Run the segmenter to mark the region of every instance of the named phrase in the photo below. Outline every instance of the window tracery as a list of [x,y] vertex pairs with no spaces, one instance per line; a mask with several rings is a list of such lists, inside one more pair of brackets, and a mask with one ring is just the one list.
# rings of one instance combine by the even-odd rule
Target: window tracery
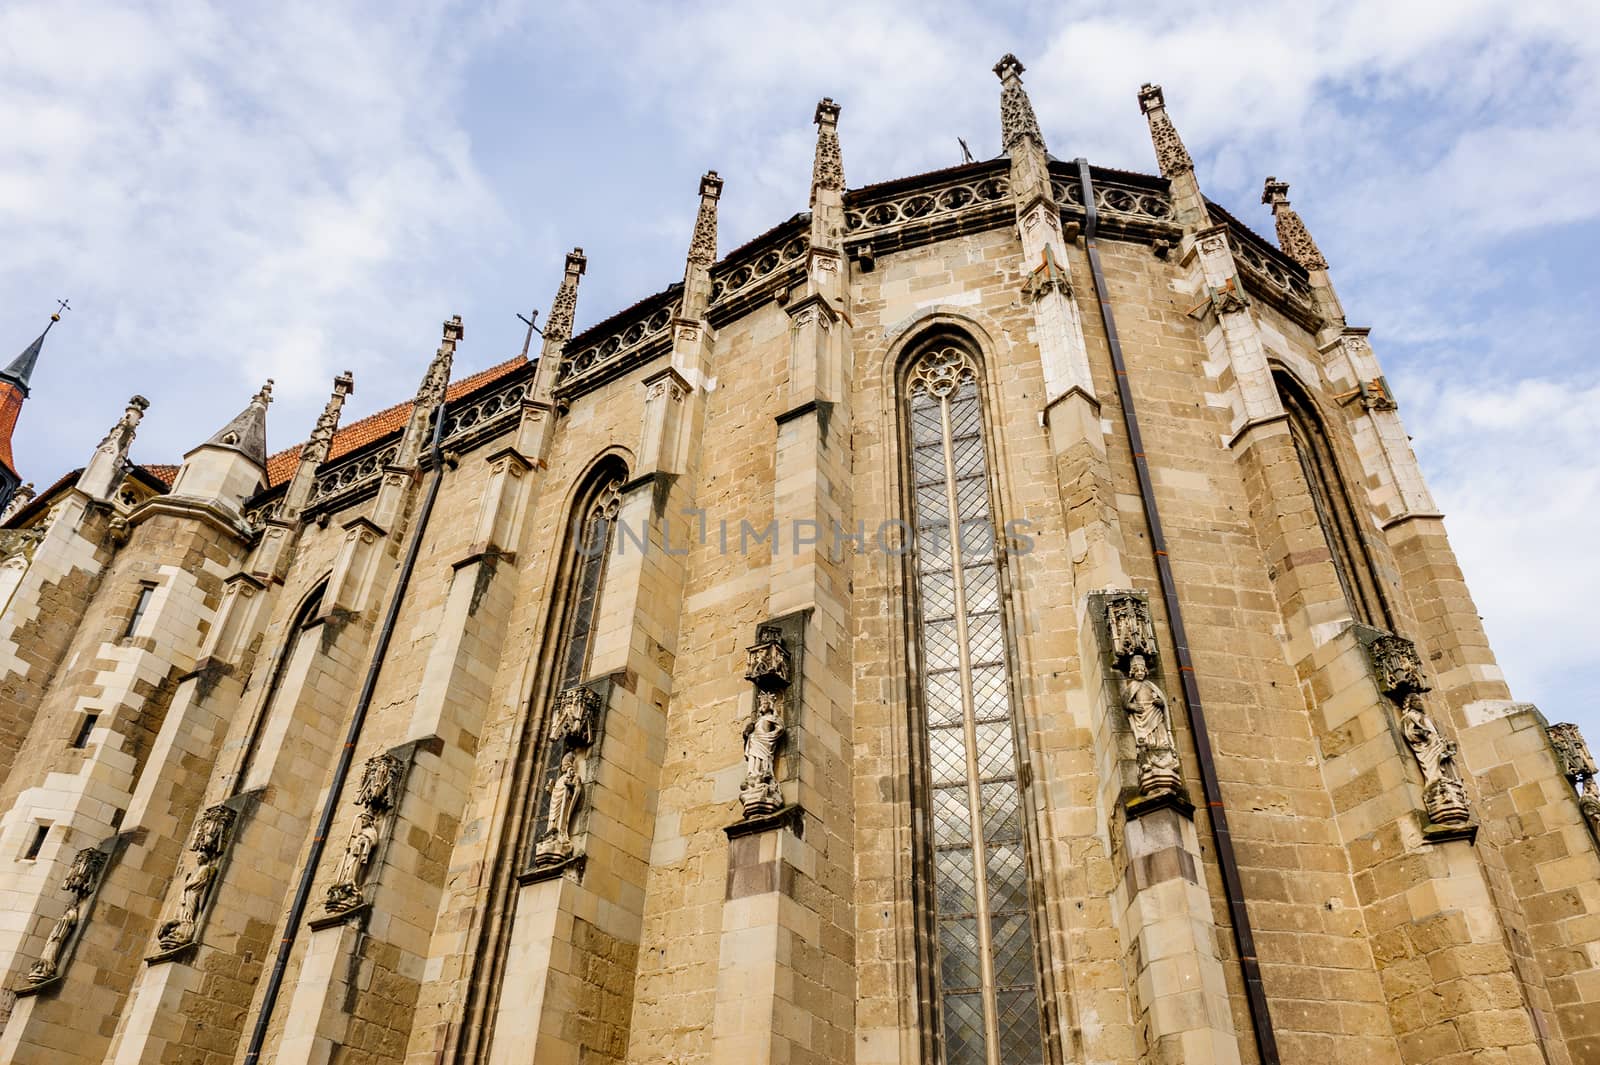
[[919,654],[917,722],[927,766],[924,853],[931,890],[925,893],[933,935],[931,972],[944,1065],[1020,1065],[1045,1061],[1016,733],[1012,715],[1011,682],[982,404],[975,360],[963,347],[945,341],[931,346],[913,362],[905,386],[913,546],[910,578],[915,584],[913,623]]

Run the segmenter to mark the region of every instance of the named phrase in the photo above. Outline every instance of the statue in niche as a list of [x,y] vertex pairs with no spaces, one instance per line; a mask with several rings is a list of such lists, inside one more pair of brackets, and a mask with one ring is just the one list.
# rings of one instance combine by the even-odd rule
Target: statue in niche
[[1596,837],[1600,840],[1600,795],[1596,795],[1596,787],[1593,776],[1584,779],[1581,793],[1579,797],[1579,809],[1585,821]]
[[203,812],[197,824],[191,850],[196,856],[195,864],[185,879],[176,916],[159,927],[156,939],[163,950],[170,951],[193,942],[200,918],[204,911],[219,873],[228,833],[236,817],[235,811],[224,806],[213,806]]
[[1424,804],[1430,820],[1436,824],[1461,824],[1470,820],[1470,811],[1465,790],[1455,760],[1457,752],[1456,744],[1443,736],[1428,715],[1421,694],[1411,691],[1402,701],[1400,719],[1402,735],[1411,748],[1424,777]]
[[97,887],[100,872],[106,862],[106,853],[93,849],[84,849],[76,854],[62,887],[73,897],[66,910],[53,926],[39,957],[28,970],[27,978],[30,983],[39,984],[57,976],[65,947],[80,923],[84,901]]
[[1170,724],[1167,699],[1158,685],[1150,679],[1145,657],[1139,653],[1130,658],[1121,698],[1135,738],[1139,771],[1140,793],[1151,796],[1177,791],[1181,784],[1180,768]]
[[550,798],[545,833],[536,846],[535,865],[540,866],[555,864],[569,859],[573,853],[573,842],[571,836],[572,822],[582,795],[583,786],[575,753],[569,750],[562,757],[557,774],[551,785]]
[[361,886],[379,840],[379,817],[369,809],[364,809],[358,814],[357,821],[335,875],[335,882],[328,887],[325,908],[329,913],[340,913],[358,906],[364,901]]
[[783,800],[776,776],[776,759],[777,749],[786,731],[782,713],[782,696],[780,692],[762,690],[756,693],[756,707],[743,727],[744,751],[746,770],[740,795],[745,817],[774,813],[783,806]]

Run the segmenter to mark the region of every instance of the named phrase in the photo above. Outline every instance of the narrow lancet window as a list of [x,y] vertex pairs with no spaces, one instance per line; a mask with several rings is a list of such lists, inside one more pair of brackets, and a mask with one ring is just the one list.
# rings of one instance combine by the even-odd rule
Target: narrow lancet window
[[913,536],[914,622],[920,661],[918,722],[926,754],[927,837],[922,842],[932,881],[929,899],[934,958],[930,973],[944,1065],[1025,1065],[1045,1061],[1010,674],[982,407],[974,358],[960,346],[941,342],[915,359],[906,385]]
[[1311,397],[1287,374],[1275,373],[1275,381],[1287,414],[1291,438],[1311,495],[1319,524],[1330,551],[1345,599],[1355,621],[1375,627],[1390,628],[1390,620],[1378,586],[1353,503],[1347,491],[1323,423]]
[[[554,682],[548,696],[534,804],[535,864],[556,864],[574,856],[570,832],[589,748],[596,738],[596,707],[579,688],[584,682],[593,651],[594,634],[606,562],[615,541],[615,529],[625,471],[609,465],[594,475],[573,513],[562,580],[565,610],[554,622],[558,637],[554,659]],[[553,799],[561,805],[552,810]]]

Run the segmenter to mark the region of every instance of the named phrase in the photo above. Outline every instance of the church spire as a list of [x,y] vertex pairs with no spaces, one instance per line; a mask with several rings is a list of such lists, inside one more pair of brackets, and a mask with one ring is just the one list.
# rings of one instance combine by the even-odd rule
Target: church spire
[[1019,77],[1026,69],[1014,54],[1008,53],[992,68],[1002,83],[1001,105],[1002,151],[1010,152],[1018,141],[1031,137],[1041,152],[1046,148],[1032,105]]
[[[12,437],[24,400],[29,396],[31,375],[36,365],[45,338],[53,325],[61,320],[61,312],[52,313],[45,328],[4,370],[0,370],[0,514],[7,508],[20,482],[12,450]],[[70,309],[66,300],[58,302],[62,311]]]
[[247,407],[209,438],[203,446],[218,447],[237,451],[264,468],[266,464],[266,410],[272,399],[273,380],[268,379],[262,387],[252,398]]
[[704,316],[710,300],[710,268],[716,259],[717,245],[717,217],[718,203],[724,183],[715,170],[710,170],[701,178],[699,192],[700,198],[695,225],[688,251],[680,316],[689,319],[697,319]]

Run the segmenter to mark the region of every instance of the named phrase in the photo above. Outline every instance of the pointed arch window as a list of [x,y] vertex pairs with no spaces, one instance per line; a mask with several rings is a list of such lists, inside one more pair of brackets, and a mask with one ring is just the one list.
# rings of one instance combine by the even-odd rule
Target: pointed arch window
[[947,1065],[1026,1065],[1046,1061],[1016,734],[1004,606],[983,411],[975,358],[962,344],[940,340],[914,358],[903,387],[909,475],[911,613],[918,665],[915,731],[920,738],[924,808],[920,813],[923,917],[928,949],[922,977],[938,1021],[929,1035]]
[[280,706],[281,689],[291,668],[298,662],[303,670],[308,656],[316,653],[316,640],[312,638],[314,625],[320,613],[328,582],[325,576],[304,598],[290,623],[287,636],[269,677],[262,710],[255,723],[240,773],[241,790],[264,786],[278,750],[287,734],[293,712],[292,698]]
[[562,756],[567,752],[588,747],[594,736],[586,729],[581,736],[557,734],[556,710],[564,693],[583,684],[592,656],[596,622],[606,563],[614,542],[614,533],[626,471],[620,462],[608,462],[594,473],[574,509],[563,567],[563,608],[553,624],[558,635],[554,660],[554,682],[547,697],[535,803],[535,838],[542,831],[548,817],[552,786],[561,769]]
[[1329,548],[1340,584],[1353,618],[1368,626],[1391,628],[1387,606],[1381,594],[1354,505],[1343,478],[1325,424],[1310,394],[1292,377],[1278,370],[1273,377],[1288,417],[1290,435],[1315,507],[1317,519]]

